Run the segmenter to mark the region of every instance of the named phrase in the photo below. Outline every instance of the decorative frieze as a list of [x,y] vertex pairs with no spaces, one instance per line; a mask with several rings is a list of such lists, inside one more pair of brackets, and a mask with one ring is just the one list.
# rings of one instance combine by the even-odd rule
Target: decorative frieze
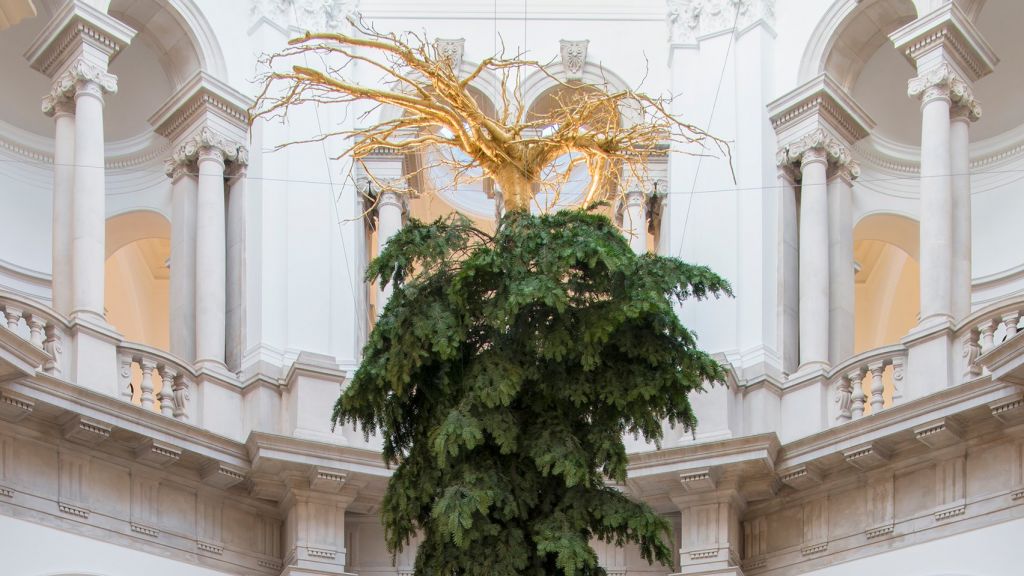
[[775,22],[775,0],[668,0],[668,21],[670,42],[677,44],[692,44],[701,37],[732,29],[744,29],[758,21],[762,21],[773,27]]
[[44,27],[25,54],[32,68],[51,78],[60,74],[70,60],[84,56],[95,62],[106,63],[115,59],[136,34],[135,30],[87,2],[79,0],[65,2]]
[[348,19],[359,19],[359,0],[255,0],[252,4],[252,16],[257,19],[263,18],[273,23],[287,23],[288,27],[317,32],[335,32],[347,27]]
[[587,57],[587,53],[589,44],[589,40],[580,40],[576,41],[560,40],[560,54],[565,80],[581,80],[583,76],[583,72]]

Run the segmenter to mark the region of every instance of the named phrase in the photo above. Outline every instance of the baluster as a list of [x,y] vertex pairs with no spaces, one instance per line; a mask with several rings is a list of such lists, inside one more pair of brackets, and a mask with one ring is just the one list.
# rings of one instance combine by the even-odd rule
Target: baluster
[[872,410],[871,414],[876,414],[882,410],[884,402],[883,394],[884,390],[883,375],[886,364],[884,361],[869,364],[868,369],[872,377],[871,384],[871,396],[870,403]]
[[981,347],[979,343],[980,334],[977,329],[972,329],[964,339],[962,352],[963,362],[963,380],[967,381],[981,375],[981,368],[976,362],[981,353]]
[[1017,327],[1020,317],[1020,311],[1013,311],[1003,315],[1002,318],[1005,325],[1006,334],[1005,339],[1009,339],[1017,333]]
[[174,379],[172,388],[174,409],[173,410],[173,417],[181,421],[188,421],[188,400],[190,399],[189,388],[189,383],[181,373]]
[[62,362],[62,334],[52,322],[45,325],[45,339],[43,342],[43,348],[51,357],[44,365],[44,371],[53,376],[60,376],[62,372],[61,364]]
[[857,368],[848,373],[847,377],[851,384],[852,389],[851,396],[851,416],[854,420],[864,415],[865,401],[865,396],[862,382],[864,374],[863,368]]
[[152,360],[145,358],[141,358],[139,362],[142,372],[142,379],[140,387],[141,391],[141,406],[146,410],[153,410],[155,404],[153,392],[154,390],[152,375],[153,371],[156,367],[156,363]]
[[42,349],[44,338],[45,320],[37,315],[33,314],[25,315],[25,318],[30,330],[30,335],[29,339],[32,344]]
[[994,347],[994,335],[997,325],[996,321],[993,319],[980,323],[977,328],[981,336],[981,350],[982,354],[986,353]]
[[838,412],[836,420],[840,422],[846,422],[852,419],[852,397],[853,385],[848,376],[843,376],[840,380],[836,392],[835,402],[838,404]]
[[22,315],[22,310],[8,306],[5,309],[5,315],[8,329],[12,331],[17,332]]
[[905,372],[906,357],[899,356],[892,359],[891,363],[893,368],[892,378],[893,378],[892,404],[895,405],[898,398],[902,398],[903,394],[903,383]]
[[174,409],[173,390],[173,383],[177,374],[173,367],[163,364],[160,368],[160,372],[162,384],[160,394],[159,392],[160,411],[162,415],[169,417],[173,416]]
[[130,403],[133,402],[134,388],[132,381],[132,370],[133,356],[126,354],[119,355],[119,369],[118,373],[119,385],[119,389],[122,399]]

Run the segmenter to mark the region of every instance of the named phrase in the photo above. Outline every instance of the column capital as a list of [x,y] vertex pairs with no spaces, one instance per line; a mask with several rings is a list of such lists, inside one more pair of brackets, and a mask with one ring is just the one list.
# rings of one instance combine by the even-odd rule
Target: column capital
[[407,186],[404,178],[375,178],[369,175],[358,177],[356,183],[356,190],[363,198],[367,215],[371,216],[381,208],[388,207],[397,207],[403,216],[407,214],[409,207],[408,203],[410,198],[414,198],[418,196],[415,190]]
[[165,173],[173,178],[173,171],[180,165],[186,166],[199,160],[202,156],[207,155],[218,158],[222,162],[231,162],[237,164],[248,164],[248,148],[220,134],[208,127],[204,126],[176,147],[171,157],[165,164]]
[[780,147],[777,152],[776,158],[778,166],[795,171],[805,164],[813,162],[823,162],[835,173],[842,173],[851,179],[856,179],[860,173],[859,164],[854,160],[848,147],[823,129],[819,128],[808,133],[791,143]]
[[53,116],[58,112],[57,108],[59,104],[71,102],[79,91],[86,91],[100,96],[117,92],[117,77],[107,72],[104,67],[88,61],[83,58],[78,58],[70,64],[66,70],[57,77],[49,94],[43,97],[41,108],[44,114],[48,116]]
[[136,31],[84,0],[68,0],[54,15],[33,42],[25,55],[32,68],[52,78],[60,76],[75,60],[84,58],[94,65],[106,66],[127,46],[135,35]]
[[971,20],[955,2],[948,2],[939,8],[922,16],[893,32],[889,37],[896,49],[902,52],[907,60],[919,70],[919,77],[925,75],[920,71],[930,71],[941,64],[952,65],[963,79],[971,83],[990,73],[1000,60]]

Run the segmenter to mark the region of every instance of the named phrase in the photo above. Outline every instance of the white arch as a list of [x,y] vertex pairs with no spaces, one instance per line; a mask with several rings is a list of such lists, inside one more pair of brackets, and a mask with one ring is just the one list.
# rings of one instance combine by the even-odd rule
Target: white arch
[[[477,76],[469,86],[476,90],[487,99],[495,109],[501,100],[501,79],[491,70],[487,69]],[[380,107],[378,122],[384,122],[395,119],[403,115],[404,111],[400,107],[389,105],[384,105]],[[463,60],[458,72],[459,78],[464,78],[475,71],[479,63]]]
[[[549,89],[559,84],[554,78],[564,77],[566,70],[562,62],[557,62],[544,67],[544,70],[536,70],[525,78],[521,86],[524,104],[527,110],[533,107],[541,96]],[[581,83],[586,84],[605,87],[611,91],[625,90],[629,85],[618,75],[602,65],[586,62],[583,67]]]
[[[826,71],[828,59],[837,41],[847,27],[859,14],[875,4],[880,2],[892,4],[908,4],[914,7],[915,16],[922,13],[920,5],[923,0],[878,0],[874,2],[866,2],[862,0],[835,0],[820,20],[812,33],[803,53],[798,78],[800,85]],[[845,85],[845,79],[831,71],[835,79]]]
[[135,241],[151,238],[164,238],[169,239],[171,231],[170,223],[164,215],[157,211],[149,209],[136,209],[108,217],[105,224],[106,228],[105,259],[109,257],[123,247]]

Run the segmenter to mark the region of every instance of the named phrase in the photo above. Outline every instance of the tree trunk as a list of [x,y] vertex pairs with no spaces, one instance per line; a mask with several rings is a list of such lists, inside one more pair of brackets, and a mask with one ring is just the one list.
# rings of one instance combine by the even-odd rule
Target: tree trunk
[[534,197],[532,182],[526,177],[521,172],[516,166],[504,169],[493,176],[501,191],[505,212],[520,211],[529,212],[531,203]]

